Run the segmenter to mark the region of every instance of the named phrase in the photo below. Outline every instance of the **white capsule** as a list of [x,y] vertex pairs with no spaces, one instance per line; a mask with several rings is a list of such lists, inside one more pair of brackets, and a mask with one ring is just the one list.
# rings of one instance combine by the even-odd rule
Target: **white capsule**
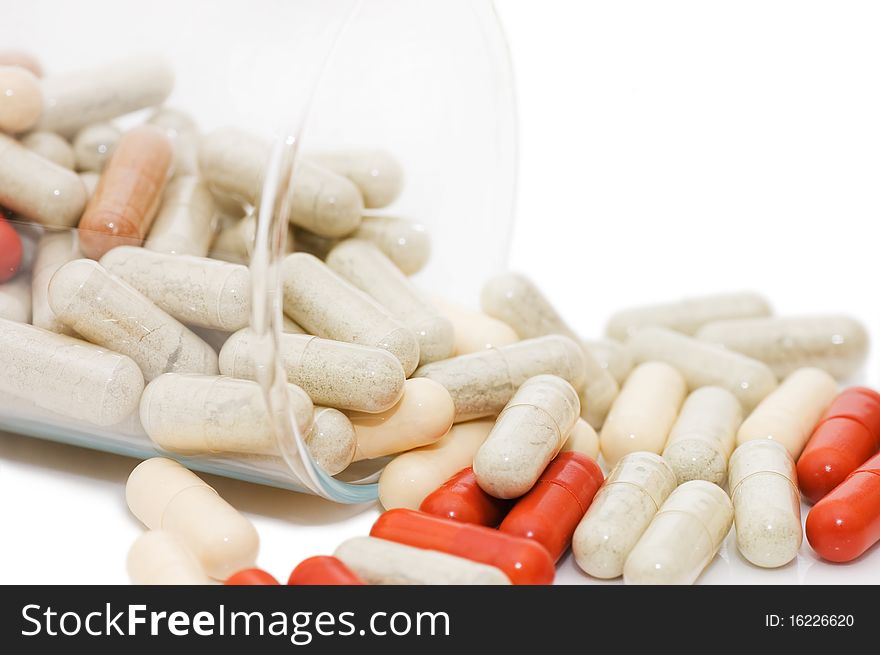
[[33,325],[56,333],[73,335],[74,331],[57,319],[48,302],[48,289],[50,280],[57,270],[66,263],[82,257],[78,244],[77,232],[72,230],[46,231],[39,240],[35,262],[32,272]]
[[774,317],[713,322],[702,327],[697,334],[697,338],[719,344],[767,364],[778,378],[784,378],[798,368],[815,367],[823,369],[838,379],[845,379],[854,373],[866,360],[869,344],[869,338],[864,326],[858,321],[850,317],[837,315],[789,317]]
[[309,451],[316,463],[330,475],[335,475],[346,469],[354,460],[357,444],[357,439],[354,427],[346,415],[336,409],[316,406],[311,430],[306,434],[305,441]]
[[663,328],[644,328],[628,339],[627,346],[636,363],[647,361],[663,361],[677,368],[684,377],[691,390],[704,386],[719,386],[728,390],[736,396],[746,412],[750,411],[777,386],[777,379],[766,364],[715,345]]
[[311,153],[307,155],[307,159],[351,180],[361,191],[366,208],[383,208],[394,202],[399,196],[403,187],[403,170],[398,161],[387,151],[380,149],[359,148],[340,151],[330,151]]
[[0,318],[22,323],[30,323],[32,312],[32,300],[31,285],[27,275],[19,273],[16,277],[0,285]]
[[354,239],[348,239],[343,241],[332,250],[326,261],[329,267],[349,282],[369,295],[387,310],[396,319],[411,329],[418,338],[421,365],[451,357],[454,345],[454,330],[451,322],[440,314],[422,296],[389,258],[370,242]]
[[168,107],[159,107],[146,122],[163,129],[172,143],[174,151],[173,177],[198,175],[198,152],[199,134],[197,125],[190,115],[180,110]]
[[516,498],[529,491],[549,463],[558,454],[580,415],[580,404],[575,389],[562,378],[550,375],[537,375],[523,383],[501,413],[492,431],[475,456],[473,468],[477,482],[484,491],[498,498]]
[[69,142],[62,137],[52,132],[31,132],[22,138],[21,142],[24,147],[66,169],[73,170],[76,162],[74,151]]
[[146,249],[162,253],[203,257],[207,255],[219,220],[219,214],[214,202],[213,196],[205,185],[196,176],[176,176],[169,183],[164,192],[161,207],[144,245]]
[[118,142],[122,135],[121,130],[109,123],[97,123],[85,127],[79,131],[73,141],[73,150],[75,154],[76,169],[80,171],[101,172],[113,153]]
[[595,340],[583,340],[582,343],[587,352],[592,355],[602,368],[606,369],[615,379],[619,386],[623,384],[633,367],[632,357],[624,345],[619,342],[608,339],[597,339]]
[[800,494],[798,490],[795,463],[788,451],[779,443],[768,440],[756,440],[744,443],[736,449],[730,459],[730,486],[735,515],[737,546],[744,557],[757,566],[772,568],[782,566],[795,558],[803,540],[800,506]]
[[333,554],[368,584],[379,585],[507,585],[511,582],[500,569],[437,551],[421,549],[373,537],[356,537],[343,542]]
[[598,458],[600,450],[599,443],[599,438],[594,428],[583,419],[579,418],[572,429],[560,452],[578,452],[587,456],[595,460]]
[[665,500],[676,486],[675,475],[667,463],[655,453],[637,452],[624,456],[614,468],[594,498],[589,508],[573,535],[572,550],[579,567],[592,576],[605,579],[621,576],[627,557]]
[[140,368],[130,358],[70,337],[52,333],[32,326],[0,319],[0,391],[15,397],[31,401],[38,406],[64,416],[102,426],[114,425],[129,417],[136,409],[145,384]]
[[816,368],[803,368],[796,371],[786,378],[777,389],[767,396],[743,422],[737,433],[737,446],[754,439],[771,439],[784,445],[793,458],[799,457],[816,424],[837,394],[837,383],[828,373]]
[[141,56],[118,60],[108,65],[91,69],[52,75],[43,79],[43,91],[46,102],[42,116],[38,124],[38,129],[55,132],[70,137],[86,126],[102,122],[144,108],[161,104],[172,91],[174,80],[173,70],[163,59],[150,56]]
[[768,316],[772,310],[766,299],[756,293],[741,292],[692,297],[677,301],[634,307],[619,311],[610,318],[606,327],[606,336],[623,342],[642,328],[651,327],[662,327],[686,334],[692,335],[704,324],[719,320]]
[[206,258],[161,253],[134,246],[121,246],[108,251],[99,262],[108,272],[131,285],[169,314],[180,321],[197,326],[229,331],[241,329],[249,323],[251,307],[251,279],[248,267]]
[[304,253],[295,253],[284,258],[282,272],[284,291],[284,311],[311,334],[335,340],[382,348],[394,354],[403,366],[405,374],[409,376],[417,367],[419,359],[419,345],[415,334],[392,316],[387,310],[365,293],[348,282],[315,257]]
[[458,356],[500,347],[506,346],[519,341],[519,337],[511,327],[502,321],[491,317],[481,312],[469,308],[436,295],[432,295],[431,300],[441,313],[453,324],[455,340],[454,345],[454,356]]
[[627,558],[623,572],[625,584],[645,584],[686,585],[693,584],[707,565],[711,562],[729,531],[733,520],[733,506],[727,494],[715,484],[701,480],[694,480],[682,484],[670,494]]
[[49,304],[58,319],[88,340],[129,356],[139,365],[147,382],[166,372],[210,374],[218,374],[217,355],[210,346],[158,307],[133,287],[109,273],[95,261],[80,259],[65,264],[55,274],[49,284]]
[[138,585],[202,585],[211,584],[211,581],[205,574],[198,560],[179,538],[169,532],[162,530],[151,530],[144,533],[132,544],[127,557],[127,572],[132,583]]
[[620,393],[615,400],[600,433],[600,445],[603,457],[610,467],[615,465],[620,458],[632,452],[646,451],[658,454],[662,451],[686,394],[686,384],[680,373],[673,367],[662,362],[645,362],[636,367],[627,379]]

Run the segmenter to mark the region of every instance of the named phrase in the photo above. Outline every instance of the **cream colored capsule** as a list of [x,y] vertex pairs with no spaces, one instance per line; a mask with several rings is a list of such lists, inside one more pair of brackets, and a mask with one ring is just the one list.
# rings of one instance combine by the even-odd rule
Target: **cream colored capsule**
[[33,305],[33,325],[56,333],[73,335],[74,331],[57,319],[48,302],[48,289],[51,278],[59,268],[68,262],[82,257],[78,244],[77,232],[72,230],[46,231],[39,239],[35,263],[33,267],[31,288]]
[[559,453],[580,415],[580,404],[575,389],[564,379],[550,375],[538,375],[525,381],[501,413],[489,436],[480,448],[474,459],[473,469],[479,487],[496,498],[517,498],[530,490],[548,464]]
[[78,176],[85,186],[88,197],[91,198],[97,187],[98,182],[100,179],[100,174],[93,172],[83,172],[78,174]]
[[384,469],[379,479],[379,500],[386,510],[402,507],[417,510],[424,498],[460,470],[472,465],[474,456],[494,425],[494,419],[480,419],[453,425],[442,438],[430,445],[409,451],[394,458]]
[[130,113],[137,110],[161,104],[172,91],[174,80],[172,69],[163,59],[151,56],[139,56],[120,60],[91,69],[52,75],[43,79],[43,90],[45,98],[45,108],[38,124],[39,129],[56,132],[66,137],[71,137],[84,127]]
[[677,368],[684,377],[691,390],[704,386],[719,386],[733,393],[740,402],[747,413],[777,387],[777,381],[771,370],[763,363],[723,348],[665,328],[643,328],[629,339],[627,346],[636,363],[647,361],[663,361]]
[[87,191],[82,181],[75,173],[60,166],[29,150],[10,137],[0,134],[0,205],[5,207],[25,217],[50,227],[73,227],[78,223],[88,199]]
[[173,460],[162,458],[153,458],[140,463],[129,476],[126,487],[126,501],[131,512],[151,530],[162,529],[176,535],[196,557],[210,578],[223,580],[236,571],[253,566],[259,549],[258,535],[251,523],[197,476]]
[[658,454],[662,451],[686,395],[686,384],[680,373],[673,367],[662,362],[646,362],[637,366],[630,375],[616,399],[600,432],[600,445],[603,457],[610,467],[615,465],[623,456],[633,452],[646,451]]
[[584,419],[579,418],[576,422],[569,435],[560,452],[578,452],[587,456],[593,459],[597,459],[600,451],[599,438],[594,428],[587,423]]
[[803,535],[800,511],[800,495],[797,485],[795,463],[788,451],[779,443],[764,439],[746,442],[736,449],[730,459],[730,486],[735,516],[737,547],[744,557],[757,566],[772,568],[782,566],[795,558],[803,540]]
[[211,580],[205,574],[199,561],[178,537],[166,530],[151,530],[144,533],[132,544],[127,557],[127,572],[132,583],[138,585],[202,585],[211,584]]
[[365,293],[344,279],[315,257],[304,253],[295,253],[286,257],[282,264],[282,275],[284,288],[284,312],[311,334],[335,340],[382,348],[394,354],[401,363],[407,376],[413,373],[419,362],[419,345],[416,335],[408,328],[391,316],[387,310]]
[[869,344],[868,334],[863,324],[851,317],[839,315],[821,315],[797,317],[774,317],[712,322],[702,327],[697,334],[698,338],[722,345],[732,350],[766,363],[780,379],[803,367],[816,367],[826,371],[838,379],[845,379],[854,373],[866,360]]
[[95,261],[79,259],[63,265],[50,280],[48,295],[49,304],[58,319],[88,340],[129,356],[139,365],[147,382],[166,372],[210,374],[218,374],[217,355],[210,346],[158,307],[133,287],[109,273]]
[[101,426],[114,425],[129,417],[137,408],[144,385],[142,373],[134,361],[127,357],[70,337],[56,334],[28,325],[0,319],[0,392],[33,402],[37,406],[67,417]]
[[711,562],[729,531],[733,520],[733,507],[727,494],[717,485],[701,480],[694,480],[682,484],[670,494],[627,558],[623,573],[625,584],[684,585],[693,584],[707,565]]
[[592,355],[602,368],[607,370],[614,378],[619,385],[623,384],[633,367],[632,357],[624,345],[616,341],[608,339],[599,339],[595,340],[586,340],[582,341],[583,346],[588,353]]
[[16,66],[0,66],[0,97],[2,101],[0,105],[0,132],[14,134],[27,131],[36,124],[43,110],[44,101],[39,80],[33,73],[26,69]]
[[27,275],[20,273],[15,277],[0,285],[0,318],[21,323],[31,323],[32,303],[31,285]]
[[248,267],[206,258],[161,253],[134,246],[120,246],[109,251],[100,260],[100,264],[110,273],[131,285],[169,314],[180,321],[197,326],[229,331],[241,329],[249,323],[251,307],[251,279]]
[[439,384],[427,379],[412,379],[406,381],[403,395],[398,403],[384,413],[372,414],[349,411],[348,416],[354,428],[357,439],[356,461],[376,458],[409,450],[434,443],[447,433],[453,422],[455,408],[449,393]]
[[179,175],[171,180],[165,190],[161,207],[144,245],[146,249],[161,253],[202,257],[207,255],[217,227],[219,216],[213,197],[206,185],[194,176]]
[[331,151],[311,153],[305,157],[311,161],[351,180],[362,193],[365,208],[383,208],[394,202],[401,193],[403,186],[403,170],[398,161],[387,151],[375,148],[361,148],[338,151]]
[[43,71],[41,63],[35,56],[28,52],[22,50],[10,49],[0,50],[0,66],[14,66],[26,69],[39,78],[43,76]]
[[348,239],[343,241],[332,250],[326,261],[329,267],[349,282],[369,295],[388,311],[393,317],[411,329],[417,337],[420,351],[420,365],[452,357],[454,342],[454,331],[452,323],[431,306],[387,256],[371,242],[355,239]]
[[724,483],[727,471],[727,463],[734,446],[737,431],[742,421],[742,409],[735,396],[728,391],[719,387],[709,386],[696,389],[686,399],[678,417],[671,430],[662,455],[675,472],[679,484],[690,480],[701,479],[720,485]]
[[441,313],[453,324],[455,340],[454,345],[454,356],[464,355],[489,349],[503,347],[519,341],[519,337],[513,329],[505,323],[480,312],[469,308],[436,295],[432,295],[431,300]]
[[605,579],[621,576],[627,557],[665,500],[676,486],[675,474],[661,457],[653,453],[637,452],[624,456],[613,469],[593,500],[588,510],[575,531],[572,542],[572,550],[579,567],[592,576]]
[[[256,382],[219,376],[192,375],[167,373],[156,378],[146,386],[140,404],[140,419],[145,432],[160,447],[170,452],[185,454],[234,453],[273,455],[278,451],[262,389]],[[294,385],[288,385],[288,400],[301,435],[306,436],[311,429],[314,409],[311,400],[302,389]]]
[[793,458],[799,457],[815,426],[838,392],[835,380],[827,373],[817,368],[803,368],[797,370],[785,379],[776,390],[767,396],[743,422],[737,433],[737,446],[754,439],[770,439],[778,442],[785,447]]
[[[317,404],[342,409],[374,413],[388,411],[399,401],[404,391],[405,374],[398,359],[386,350],[302,334],[286,334],[281,335],[278,345],[278,351],[289,382],[301,386]],[[222,374],[240,378],[257,380],[258,365],[254,355],[265,348],[248,328],[231,335],[220,352],[219,364]]]
[[28,149],[48,160],[66,169],[72,170],[75,166],[75,155],[72,147],[63,137],[51,132],[32,132],[21,138],[21,143]]
[[333,554],[366,582],[373,585],[507,585],[511,582],[500,569],[437,551],[421,549],[373,537],[356,537],[343,542]]
[[623,342],[644,327],[662,327],[692,336],[704,324],[719,320],[769,316],[772,312],[770,305],[761,295],[750,292],[709,295],[687,298],[677,301],[634,307],[619,311],[610,318],[606,327],[606,336]]
[[499,414],[520,386],[529,378],[543,374],[556,375],[569,382],[576,390],[582,389],[585,382],[582,349],[570,339],[559,334],[521,341],[501,348],[495,348],[456,357],[420,367],[412,376],[429,378],[443,385],[452,396],[456,409],[455,421],[459,422]]
[[312,427],[305,437],[305,441],[309,451],[316,463],[330,475],[335,475],[346,469],[354,460],[357,444],[356,432],[351,422],[345,414],[333,408],[321,407],[315,407]]
[[199,133],[197,124],[189,114],[177,109],[163,106],[157,109],[150,117],[147,122],[163,129],[173,145],[174,151],[174,158],[173,173],[175,177],[182,176],[197,176],[199,171],[198,162]]
[[73,148],[75,155],[76,170],[84,171],[101,172],[113,153],[118,142],[122,135],[121,131],[110,123],[98,123],[88,126],[79,131],[73,141]]

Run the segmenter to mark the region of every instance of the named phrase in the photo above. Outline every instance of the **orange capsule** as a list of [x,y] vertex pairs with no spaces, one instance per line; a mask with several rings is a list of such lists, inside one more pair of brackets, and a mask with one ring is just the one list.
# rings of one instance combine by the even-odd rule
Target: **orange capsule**
[[575,530],[589,507],[596,493],[604,481],[603,472],[592,458],[576,452],[564,452],[557,456],[545,470],[532,489],[518,501],[498,528],[501,532],[534,540],[544,546],[554,560],[558,561],[568,548]]
[[491,528],[454,521],[407,509],[395,509],[386,512],[376,520],[369,536],[396,542],[423,549],[439,551],[498,568],[515,584],[551,584],[555,574],[554,563],[545,549],[536,542],[502,533]]
[[288,580],[288,585],[364,585],[365,583],[340,560],[332,556],[315,556],[302,561],[292,572]]
[[140,245],[148,232],[159,208],[171,165],[173,152],[171,142],[160,128],[150,125],[143,125],[128,132],[121,137],[111,158],[101,176],[79,224],[81,250],[89,258],[98,259],[114,247],[121,245]]
[[279,583],[272,575],[261,569],[257,568],[249,568],[237,572],[228,578],[223,584],[233,586],[260,585],[279,585]]
[[467,467],[457,473],[424,499],[419,508],[422,512],[456,521],[494,527],[502,520],[512,505],[512,501],[496,498],[483,491],[477,482],[472,467]]

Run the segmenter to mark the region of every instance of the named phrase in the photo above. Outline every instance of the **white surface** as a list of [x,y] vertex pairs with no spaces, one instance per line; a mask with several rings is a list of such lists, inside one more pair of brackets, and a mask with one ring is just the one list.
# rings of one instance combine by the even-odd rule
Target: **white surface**
[[[766,293],[780,314],[841,310],[862,318],[876,339],[878,329],[875,286],[880,206],[880,84],[879,6],[873,3],[764,2],[540,2],[498,0],[517,68],[522,135],[520,204],[511,265],[533,276],[584,335],[599,335],[605,318],[619,306],[704,292],[750,288]],[[142,529],[124,506],[123,485],[134,461],[21,437],[0,436],[0,583],[124,583],[126,550]],[[366,534],[377,509],[335,506],[317,499],[210,477],[220,493],[254,520],[263,542],[259,564],[282,578],[305,556],[331,552],[345,537]],[[743,562],[730,538],[700,582],[721,583],[880,583],[880,548],[848,566],[818,562],[805,542],[797,561],[779,570],[762,571]],[[568,558],[560,567],[559,582],[590,582]],[[879,368],[875,348],[864,381],[877,386]]]

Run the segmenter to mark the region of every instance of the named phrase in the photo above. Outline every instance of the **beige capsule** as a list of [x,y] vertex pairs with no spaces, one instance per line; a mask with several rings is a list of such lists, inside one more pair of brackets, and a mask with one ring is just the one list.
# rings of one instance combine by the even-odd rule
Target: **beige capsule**
[[60,267],[69,262],[82,257],[78,244],[78,232],[71,230],[47,231],[39,239],[36,257],[32,272],[32,277],[33,325],[60,334],[74,335],[74,330],[57,319],[48,302],[48,289],[51,278]]
[[38,132],[27,133],[21,140],[23,146],[44,158],[66,169],[73,170],[75,166],[75,155],[72,147],[63,137],[51,132]]
[[[304,334],[289,334],[283,333],[278,343],[278,351],[289,382],[301,386],[317,404],[342,409],[374,413],[387,411],[399,401],[404,391],[405,377],[403,367],[394,355],[383,349],[326,339]],[[219,365],[223,375],[256,380],[258,375],[258,364],[254,354],[262,350],[261,344],[250,329],[244,329],[230,336],[220,352]]]
[[598,435],[593,427],[583,419],[579,418],[572,429],[560,452],[577,452],[585,455],[595,460],[598,458],[600,451],[599,439]]
[[414,287],[402,272],[371,242],[355,239],[342,240],[328,255],[326,262],[329,267],[356,287],[365,292],[385,308],[396,319],[411,329],[417,337],[420,351],[420,365],[452,357],[454,342],[454,329],[452,323],[440,314]]
[[199,171],[198,162],[199,131],[195,120],[186,112],[170,107],[162,107],[157,109],[146,122],[162,128],[173,145],[174,153],[173,173],[175,177],[180,176],[197,176]]
[[816,368],[803,368],[797,370],[785,379],[778,388],[767,396],[744,421],[737,432],[737,446],[754,439],[771,439],[784,445],[793,458],[799,457],[814,428],[837,394],[837,383],[828,373]]
[[165,530],[151,530],[144,533],[132,544],[127,557],[127,572],[132,583],[138,585],[202,585],[211,584],[211,581],[205,574],[199,561],[195,556],[177,536]]
[[195,176],[178,175],[171,180],[164,191],[162,204],[144,246],[148,250],[168,254],[203,257],[207,255],[215,234],[219,219],[219,213],[215,205],[213,196],[205,184]]
[[632,336],[626,344],[636,363],[648,361],[663,361],[677,368],[684,377],[690,390],[705,386],[721,386],[735,395],[746,412],[750,411],[765,397],[777,387],[777,379],[766,364],[723,348],[665,328],[644,328]]
[[207,258],[160,253],[134,246],[119,246],[106,253],[100,260],[100,264],[111,274],[130,284],[170,315],[179,321],[198,326],[229,331],[240,329],[249,324],[251,308],[251,279],[248,267]]
[[110,274],[99,263],[86,259],[78,259],[63,265],[50,280],[48,296],[50,306],[59,320],[90,341],[131,357],[140,367],[147,382],[168,372],[214,375],[218,373],[217,354],[210,346],[158,307],[128,283]]
[[85,127],[77,133],[73,141],[73,150],[75,154],[75,161],[77,170],[82,171],[101,172],[113,153],[122,135],[121,130],[109,123],[97,123]]
[[0,285],[0,318],[21,323],[30,323],[32,314],[32,297],[30,280],[26,274],[19,273],[16,277]]
[[259,549],[259,540],[255,529],[249,521],[218,495],[216,491],[194,474],[173,460],[157,457],[142,462],[131,472],[126,485],[126,501],[131,512],[150,530],[162,529],[174,534],[196,556],[205,571],[211,578],[223,580],[236,571],[253,566]]
[[100,174],[93,172],[83,172],[78,174],[78,176],[84,185],[89,199],[93,196],[100,178]]
[[345,150],[308,153],[305,158],[351,180],[362,193],[365,208],[383,208],[393,203],[399,196],[403,188],[403,170],[400,164],[392,154],[379,148],[354,148]]
[[611,374],[619,385],[623,384],[633,367],[632,358],[624,344],[610,339],[597,339],[595,340],[583,340],[582,344],[586,351],[598,362],[600,366]]
[[431,300],[438,309],[453,325],[455,339],[454,344],[454,356],[459,356],[494,348],[498,348],[512,344],[519,341],[519,337],[513,329],[504,322],[477,311],[436,295],[432,295]]
[[24,132],[32,128],[37,122],[43,110],[44,101],[39,80],[33,73],[24,68],[16,66],[0,66],[0,96],[3,100],[0,104],[0,131],[12,134]]
[[413,373],[419,362],[419,345],[416,335],[407,327],[395,319],[387,310],[365,293],[344,279],[315,257],[304,253],[295,253],[285,258],[282,265],[284,312],[311,334],[335,340],[382,348],[394,354],[401,363],[407,376]]
[[437,551],[421,549],[373,537],[356,537],[343,542],[333,554],[368,584],[377,585],[507,585],[511,582],[500,569]]
[[489,436],[474,457],[473,470],[478,484],[486,492],[497,498],[517,498],[530,490],[548,464],[559,452],[574,426],[580,413],[580,405],[576,391],[566,380],[552,375],[538,375],[524,382],[499,416]]
[[0,134],[0,205],[30,219],[49,227],[73,227],[78,223],[88,199],[87,191],[83,182],[75,173],[52,162],[26,148],[10,137]]
[[316,407],[311,430],[306,434],[305,441],[309,451],[316,463],[330,475],[335,475],[343,471],[354,461],[357,444],[356,432],[351,422],[345,414],[333,408],[321,407]]

